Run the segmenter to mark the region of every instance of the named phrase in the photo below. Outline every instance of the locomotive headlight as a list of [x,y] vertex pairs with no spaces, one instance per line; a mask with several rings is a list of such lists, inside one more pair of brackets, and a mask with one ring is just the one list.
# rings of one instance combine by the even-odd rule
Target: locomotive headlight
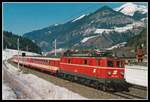
[[116,69],[115,71],[114,69],[113,74],[116,75],[118,71]]
[[110,76],[111,74],[112,76],[112,72],[109,71],[109,72],[106,73]]

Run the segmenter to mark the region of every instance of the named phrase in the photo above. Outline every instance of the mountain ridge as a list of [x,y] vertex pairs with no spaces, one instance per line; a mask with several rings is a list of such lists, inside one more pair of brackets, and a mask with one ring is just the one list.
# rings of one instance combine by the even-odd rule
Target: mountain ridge
[[129,2],[119,7],[115,8],[115,10],[123,13],[130,16],[133,16],[136,11],[141,12],[143,14],[147,13],[148,11],[146,7],[147,6],[141,5],[139,5]]
[[[89,47],[93,47],[106,48],[118,43],[124,42],[128,40],[131,37],[135,35],[135,33],[137,34],[144,28],[139,26],[132,27],[123,32],[117,32],[114,30],[112,29],[117,28],[117,30],[119,30],[124,29],[120,27],[126,27],[130,28],[126,25],[130,25],[138,21],[138,20],[128,15],[126,15],[120,12],[116,11],[111,8],[107,6],[105,6],[101,8],[92,13],[85,16],[81,19],[75,20],[77,21],[71,22],[74,20],[70,20],[70,21],[63,24],[60,24],[56,26],[52,26],[46,27],[42,29],[33,31],[25,34],[23,36],[35,41],[44,51],[47,51],[53,49],[54,40],[57,39],[57,47],[60,48],[67,48],[84,47],[82,48]],[[97,37],[89,39],[85,42],[83,43],[81,42],[85,37],[95,36]],[[96,31],[96,30],[103,31],[101,32],[95,33]],[[108,33],[109,30],[113,30],[109,32]],[[117,36],[118,38],[115,37]]]

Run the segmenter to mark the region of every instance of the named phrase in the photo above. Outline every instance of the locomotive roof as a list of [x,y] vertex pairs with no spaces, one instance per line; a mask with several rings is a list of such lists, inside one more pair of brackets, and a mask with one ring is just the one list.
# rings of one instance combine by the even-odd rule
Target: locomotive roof
[[[114,59],[119,60],[117,59],[121,60],[123,58],[113,57],[88,57],[74,56],[64,56],[61,58],[82,58],[86,59],[90,58],[97,59]],[[60,60],[60,58],[51,58],[43,56],[25,56],[23,57],[30,58],[39,59],[52,60]]]
[[39,59],[52,60],[60,60],[60,58],[51,58],[40,56],[42,57],[37,56],[39,57],[33,56],[25,56],[26,58],[30,58]]
[[123,58],[113,57],[85,57],[73,56],[74,57],[70,56],[65,57],[67,56],[63,57],[66,58],[89,58],[102,59],[118,59],[116,60],[121,59]]

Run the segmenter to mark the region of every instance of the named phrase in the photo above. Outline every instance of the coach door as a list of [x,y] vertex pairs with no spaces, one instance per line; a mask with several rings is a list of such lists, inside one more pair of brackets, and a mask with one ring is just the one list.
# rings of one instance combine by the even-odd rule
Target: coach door
[[100,77],[100,72],[101,68],[99,67],[103,66],[101,64],[101,59],[96,59],[96,77]]
[[97,69],[101,66],[101,60],[100,59],[96,59],[96,65],[95,65]]
[[96,65],[96,67],[93,68],[93,73],[95,77],[99,77],[98,76],[99,71],[100,59],[95,59],[96,63],[95,67]]

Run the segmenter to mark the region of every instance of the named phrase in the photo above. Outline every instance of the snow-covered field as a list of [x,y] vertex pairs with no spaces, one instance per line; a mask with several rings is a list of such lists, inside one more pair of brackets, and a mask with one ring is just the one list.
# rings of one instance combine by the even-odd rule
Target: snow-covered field
[[132,30],[134,26],[135,27],[143,27],[144,25],[144,23],[140,21],[136,22],[135,22],[131,24],[129,24],[123,27],[114,27],[114,29],[96,29],[94,33],[101,34],[105,31],[107,33],[113,32],[113,31],[121,33],[121,32],[125,32],[129,30]]
[[139,85],[143,86],[148,87],[148,65],[147,67],[143,66],[135,66],[137,65],[132,66],[126,65],[125,68],[125,78],[127,82]]
[[110,47],[111,48],[106,48],[106,50],[111,50],[115,48],[123,47],[127,42],[124,42],[120,43]]
[[[58,48],[60,49],[56,49],[56,53],[60,53],[65,51],[64,50],[63,48]],[[44,55],[50,54],[54,54],[55,52],[55,50],[51,50],[51,51],[45,53]]]
[[26,74],[28,75],[21,74],[20,77],[21,77],[25,80],[28,80],[28,82],[30,85],[30,86],[35,88],[35,90],[41,94],[43,100],[44,99],[85,99],[85,98],[76,93],[73,92],[65,88],[57,86],[54,84],[40,78],[32,74]]
[[[2,54],[3,54],[2,58],[3,60],[8,59],[12,57],[13,57],[13,56],[18,54],[18,50],[8,49],[4,49],[6,50],[3,50]],[[19,55],[23,54],[21,53],[26,53],[26,55],[34,55],[32,56],[41,55],[36,53],[24,51],[19,51]]]
[[80,41],[83,43],[86,42],[86,41],[95,37],[98,37],[96,36],[89,36],[91,37],[86,37]]
[[8,83],[2,83],[2,99],[5,100],[12,100],[17,99],[17,97],[13,90],[8,86]]

